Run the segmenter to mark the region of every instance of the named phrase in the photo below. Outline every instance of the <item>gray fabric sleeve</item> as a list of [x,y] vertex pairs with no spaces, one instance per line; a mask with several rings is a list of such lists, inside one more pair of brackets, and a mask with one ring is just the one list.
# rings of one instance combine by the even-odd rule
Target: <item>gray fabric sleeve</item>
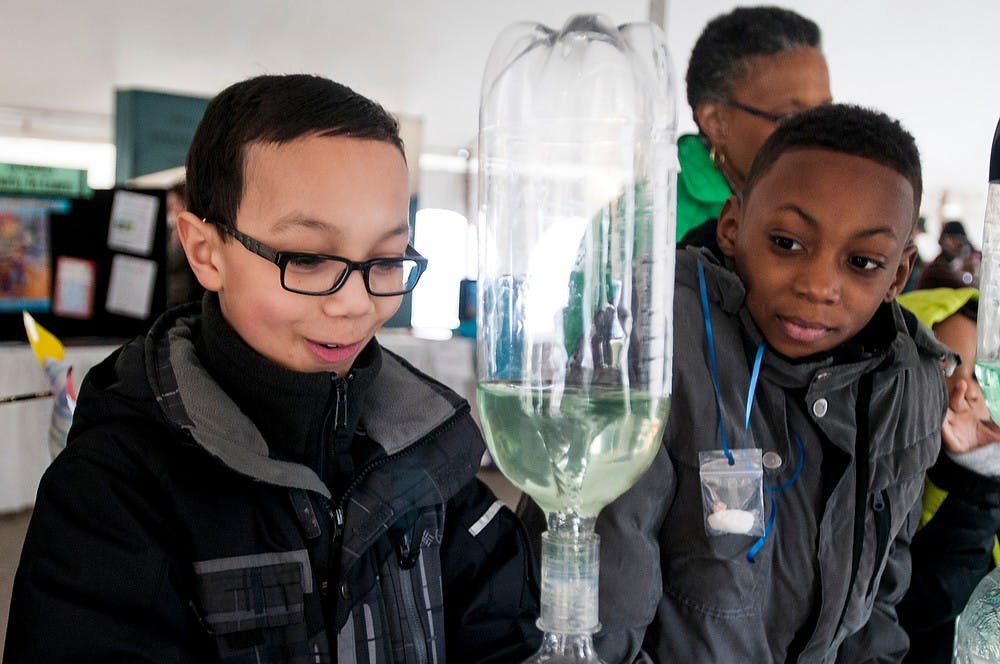
[[653,623],[663,590],[660,550],[660,529],[675,492],[676,474],[665,444],[661,446],[651,466],[633,487],[601,512],[597,522],[597,532],[601,536],[599,613],[602,629],[595,637],[595,646],[602,659],[607,662],[641,663],[653,661],[641,650],[647,631]]

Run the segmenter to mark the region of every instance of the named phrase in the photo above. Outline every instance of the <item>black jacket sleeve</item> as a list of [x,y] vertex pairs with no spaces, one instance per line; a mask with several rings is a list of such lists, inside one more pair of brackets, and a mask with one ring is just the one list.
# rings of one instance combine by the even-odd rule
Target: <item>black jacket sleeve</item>
[[916,535],[911,546],[913,569],[911,585],[904,599],[898,607],[900,620],[911,639],[909,661],[932,662],[950,662],[955,619],[964,607],[975,586],[992,567],[992,553],[995,535],[1000,527],[1000,479],[981,476],[955,463],[943,452],[928,473],[928,482],[948,494],[930,520]]
[[541,634],[535,624],[539,614],[538,599],[539,594],[538,569],[523,527],[516,515],[492,494],[489,488],[476,478],[447,503],[444,539],[442,543],[442,562],[448,661],[485,663],[522,661],[535,652],[541,644]]
[[180,662],[198,661],[196,623],[178,588],[181,576],[168,551],[172,531],[164,510],[142,489],[157,478],[98,445],[72,445],[55,460],[42,479],[14,583],[4,655],[4,662],[135,661]]

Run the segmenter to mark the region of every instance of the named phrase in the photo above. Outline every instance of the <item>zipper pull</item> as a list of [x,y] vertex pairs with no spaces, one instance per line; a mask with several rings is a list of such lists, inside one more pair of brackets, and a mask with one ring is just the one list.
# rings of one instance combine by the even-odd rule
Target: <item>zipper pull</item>
[[343,510],[338,506],[331,515],[334,523],[333,541],[337,541],[341,536],[344,522]]
[[334,423],[335,431],[347,425],[347,382],[352,376],[350,373],[346,379],[341,379],[338,377],[334,376],[336,397],[335,398]]
[[302,489],[290,489],[290,495],[291,501],[297,517],[307,539],[314,539],[320,536],[322,532],[321,528],[311,501],[307,492]]

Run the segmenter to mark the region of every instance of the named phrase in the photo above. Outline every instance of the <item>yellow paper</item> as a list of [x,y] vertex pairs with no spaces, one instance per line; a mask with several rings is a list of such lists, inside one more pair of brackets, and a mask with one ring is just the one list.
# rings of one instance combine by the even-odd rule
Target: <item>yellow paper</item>
[[60,341],[46,329],[35,321],[31,315],[26,312],[22,312],[24,325],[29,342],[40,365],[44,367],[44,362],[46,358],[62,361],[64,357],[64,348]]

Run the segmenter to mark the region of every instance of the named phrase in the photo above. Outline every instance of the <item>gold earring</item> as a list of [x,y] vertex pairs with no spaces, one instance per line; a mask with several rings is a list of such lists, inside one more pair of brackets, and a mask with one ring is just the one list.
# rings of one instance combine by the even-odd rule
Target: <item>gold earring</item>
[[717,168],[721,169],[722,165],[725,163],[725,156],[721,149],[719,149],[714,143],[710,145],[709,152],[710,158]]

